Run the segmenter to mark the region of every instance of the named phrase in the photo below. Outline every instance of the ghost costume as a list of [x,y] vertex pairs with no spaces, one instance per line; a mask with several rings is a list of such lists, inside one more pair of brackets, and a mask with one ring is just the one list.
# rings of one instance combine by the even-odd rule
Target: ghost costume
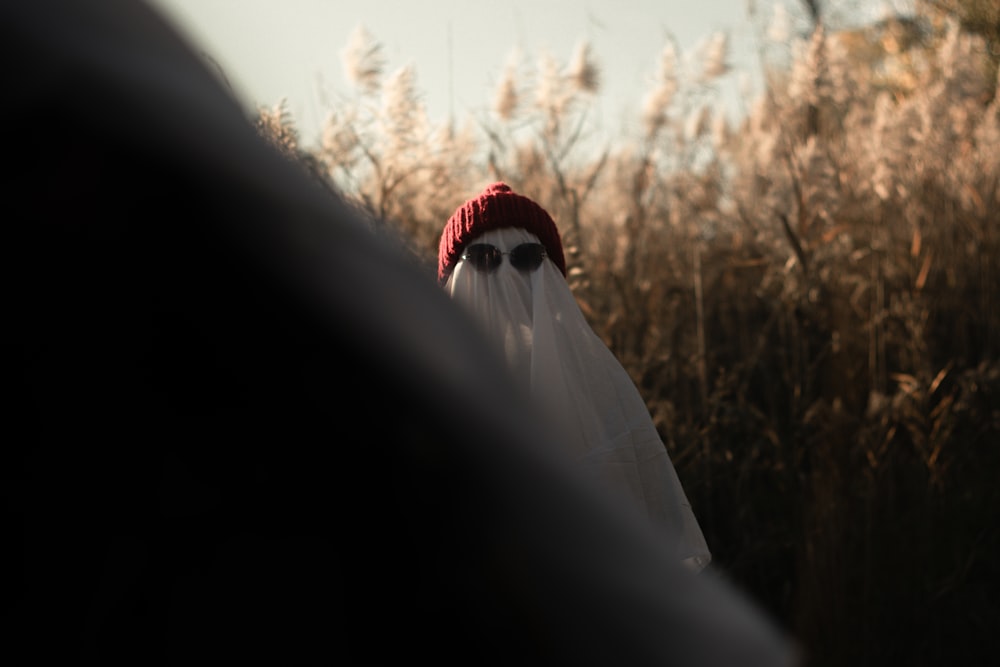
[[[586,476],[620,498],[633,498],[651,521],[676,542],[678,559],[698,571],[712,560],[709,549],[679,479],[642,398],[625,369],[586,321],[565,279],[560,257],[546,259],[531,273],[514,268],[505,254],[499,268],[484,273],[462,258],[451,243],[455,261],[443,285],[452,298],[469,310],[484,328],[487,337],[500,346],[516,381],[528,390],[543,412],[552,416],[571,447],[570,455]],[[491,244],[506,254],[520,244],[545,242],[548,249],[559,241],[544,233],[537,235],[519,226],[498,226],[495,218],[490,230],[468,238],[461,248],[477,243]],[[464,224],[466,230],[475,230],[475,225]]]

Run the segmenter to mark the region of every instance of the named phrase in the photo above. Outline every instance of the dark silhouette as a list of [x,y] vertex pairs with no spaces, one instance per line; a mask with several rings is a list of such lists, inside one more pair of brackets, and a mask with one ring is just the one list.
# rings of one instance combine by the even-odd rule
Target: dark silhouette
[[[12,564],[3,597],[6,654],[43,664],[267,663],[292,664],[542,661],[580,664],[787,665],[791,648],[754,606],[720,581],[671,567],[664,541],[596,495],[561,465],[543,426],[507,383],[503,369],[444,293],[390,246],[375,239],[337,198],[257,136],[243,112],[180,36],[142,2],[46,0],[0,5],[7,174],[6,293],[8,436],[0,466]],[[509,424],[510,410],[523,410],[524,422]]]

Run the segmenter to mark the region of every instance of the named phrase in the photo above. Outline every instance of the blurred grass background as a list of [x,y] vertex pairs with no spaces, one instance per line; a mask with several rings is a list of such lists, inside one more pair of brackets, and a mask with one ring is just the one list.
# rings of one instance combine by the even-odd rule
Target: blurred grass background
[[683,69],[676,46],[665,44],[657,83],[635,107],[643,131],[606,146],[589,141],[588,106],[600,85],[600,61],[584,44],[569,61],[512,62],[487,115],[438,126],[427,121],[410,68],[389,72],[378,40],[359,29],[343,56],[357,88],[331,111],[318,146],[300,146],[294,121],[282,103],[260,108],[256,121],[263,136],[353,203],[377,231],[401,240],[434,279],[438,234],[455,207],[493,180],[503,180],[553,213],[567,245],[571,285],[590,322],[629,371],[644,396],[714,552],[714,568],[749,594],[803,645],[807,665],[989,665],[1000,656],[1000,102],[997,97],[1000,7],[994,0],[939,0],[915,3],[916,11],[850,30],[829,28],[821,2],[802,2],[813,22],[808,35],[790,35],[774,24],[769,35],[787,48],[783,59],[761,52],[767,89],[736,126],[722,112],[711,82],[726,70],[725,36],[710,39],[696,70]]

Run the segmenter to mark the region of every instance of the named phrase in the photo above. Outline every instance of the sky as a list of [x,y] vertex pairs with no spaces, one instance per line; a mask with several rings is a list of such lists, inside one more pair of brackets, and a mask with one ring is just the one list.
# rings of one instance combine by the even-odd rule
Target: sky
[[[754,0],[508,0],[501,2],[474,0],[151,0],[198,50],[215,62],[248,110],[284,102],[294,118],[303,145],[311,146],[335,101],[354,93],[342,70],[340,54],[356,27],[362,26],[382,45],[388,73],[407,65],[414,67],[416,85],[432,123],[487,110],[506,63],[516,47],[532,63],[546,53],[566,63],[579,42],[586,40],[601,71],[602,85],[594,108],[598,124],[611,134],[638,120],[638,114],[665,44],[672,39],[684,57],[697,58],[699,45],[719,31],[728,34],[731,72],[718,82],[719,95],[731,118],[746,112],[761,76],[758,55],[760,15],[754,23],[748,9]],[[758,12],[772,12],[769,2],[757,2]]]

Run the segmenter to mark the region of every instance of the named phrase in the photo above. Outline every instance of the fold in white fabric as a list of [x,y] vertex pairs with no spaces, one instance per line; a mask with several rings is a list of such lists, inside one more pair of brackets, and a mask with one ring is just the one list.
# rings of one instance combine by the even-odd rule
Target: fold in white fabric
[[[677,543],[678,559],[698,571],[710,562],[711,554],[683,488],[643,400],[627,371],[589,325],[558,266],[546,259],[533,273],[521,272],[511,266],[506,255],[500,267],[486,274],[460,260],[444,287],[454,300],[469,309],[485,328],[486,336],[501,346],[516,381],[528,391],[561,430],[573,451],[568,452],[586,476],[618,497],[636,500],[647,517]],[[521,228],[509,227],[486,232],[469,243],[489,243],[507,253],[521,243],[539,243],[538,237]]]

